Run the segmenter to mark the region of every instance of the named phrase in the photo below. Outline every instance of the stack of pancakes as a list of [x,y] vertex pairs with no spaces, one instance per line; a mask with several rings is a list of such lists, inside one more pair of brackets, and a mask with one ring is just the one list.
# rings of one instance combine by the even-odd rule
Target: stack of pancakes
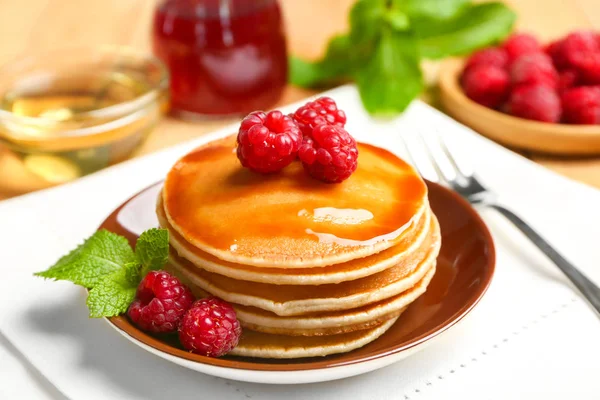
[[320,356],[353,350],[375,340],[393,325],[408,305],[424,293],[435,271],[436,258],[441,244],[439,225],[428,204],[426,184],[408,164],[385,150],[359,143],[359,159],[357,171],[347,180],[339,184],[325,184],[306,175],[298,161],[276,174],[260,175],[243,168],[235,156],[235,137],[230,137],[206,145],[183,157],[169,172],[157,204],[159,223],[170,232],[171,251],[168,269],[190,286],[198,296],[215,295],[231,303],[244,330],[240,344],[229,354],[268,358],[292,358]]

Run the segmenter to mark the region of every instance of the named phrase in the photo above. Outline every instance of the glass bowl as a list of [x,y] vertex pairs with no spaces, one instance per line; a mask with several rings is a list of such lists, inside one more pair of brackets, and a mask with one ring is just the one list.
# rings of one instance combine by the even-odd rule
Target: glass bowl
[[23,193],[70,181],[126,159],[140,146],[166,110],[168,102],[168,72],[161,62],[153,56],[128,48],[107,46],[98,48],[82,48],[54,51],[18,60],[0,68],[0,198]]

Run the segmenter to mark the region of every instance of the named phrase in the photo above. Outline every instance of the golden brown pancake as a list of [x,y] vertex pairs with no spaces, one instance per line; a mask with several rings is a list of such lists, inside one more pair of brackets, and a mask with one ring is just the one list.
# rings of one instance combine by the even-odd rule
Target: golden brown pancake
[[250,357],[286,359],[294,358],[315,357],[347,352],[361,347],[373,341],[385,333],[396,321],[398,316],[386,321],[380,325],[370,329],[361,330],[343,334],[326,336],[298,336],[276,335],[248,330],[244,330],[239,344],[228,354],[233,355]]
[[369,328],[380,323],[385,320],[397,316],[409,305],[425,292],[435,272],[434,265],[419,282],[414,286],[398,295],[373,304],[349,310],[321,313],[315,313],[299,316],[284,317],[253,307],[235,305],[237,316],[243,327],[263,332],[276,334],[309,336],[339,334]]
[[420,281],[435,262],[440,245],[438,221],[433,217],[435,230],[427,239],[412,259],[403,259],[397,265],[375,274],[355,280],[340,283],[315,286],[295,285],[278,285],[241,281],[200,269],[178,256],[172,250],[169,260],[178,276],[183,276],[194,285],[229,302],[263,309],[281,316],[299,315],[308,313],[351,309],[392,297],[410,288]]
[[439,225],[429,206],[425,183],[409,165],[385,150],[366,144],[359,144],[359,161],[357,171],[341,184],[326,184],[308,176],[297,161],[276,174],[260,175],[243,168],[235,155],[235,137],[231,136],[196,149],[178,161],[169,173],[157,202],[157,215],[161,226],[169,231],[171,249],[166,270],[177,276],[198,296],[216,295],[231,303],[244,330],[240,344],[229,354],[242,356],[272,358],[296,358],[320,356],[350,351],[375,340],[393,325],[401,313],[425,291],[434,274],[441,241]]
[[170,226],[193,246],[222,260],[239,264],[285,268],[310,268],[336,264],[371,255],[389,248],[401,241],[402,233],[418,221],[427,208],[427,189],[424,182],[411,166],[386,150],[365,144],[358,144],[359,154],[358,168],[348,180],[338,184],[327,184],[307,176],[299,162],[295,162],[276,174],[260,175],[242,167],[234,153],[236,138],[232,136],[196,149],[178,161],[167,175],[162,193],[165,212]]
[[403,259],[408,259],[416,252],[434,228],[434,222],[431,222],[431,212],[426,212],[418,222],[417,226],[404,232],[399,243],[391,248],[368,257],[359,258],[348,262],[319,268],[299,268],[289,269],[247,266],[221,260],[187,243],[168,223],[165,217],[161,199],[158,200],[157,213],[160,225],[169,231],[170,244],[180,257],[185,259],[194,265],[205,270],[239,280],[284,285],[316,285],[338,283],[353,280],[374,274],[397,264]]

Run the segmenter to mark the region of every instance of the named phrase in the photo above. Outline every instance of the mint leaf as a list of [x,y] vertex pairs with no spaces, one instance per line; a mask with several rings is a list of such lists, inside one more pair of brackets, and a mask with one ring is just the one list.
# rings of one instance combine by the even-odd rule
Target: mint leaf
[[124,271],[124,278],[126,282],[135,287],[139,284],[143,277],[142,272],[142,267],[136,262],[132,262],[134,263],[129,263],[124,266],[123,270],[116,271],[110,275]]
[[295,85],[303,87],[314,87],[328,83],[335,80],[339,80],[348,75],[352,65],[351,56],[351,43],[347,35],[339,35],[333,37],[330,41],[325,55],[322,60],[315,62],[308,62],[294,56],[290,57],[290,82]]
[[408,14],[410,18],[421,17],[439,19],[446,19],[454,16],[464,7],[469,3],[469,0],[393,0],[392,2],[393,6]]
[[33,275],[56,280],[67,280],[79,285],[89,288],[93,287],[106,275],[119,270],[127,263],[137,263],[137,259],[126,238],[105,230],[99,230],[82,244],[61,259],[46,271],[38,272]]
[[106,276],[97,283],[95,287],[90,290],[86,303],[89,309],[90,317],[95,318],[116,316],[126,312],[129,306],[135,297],[137,283],[132,278],[136,276],[139,283],[139,266],[133,263],[124,268]]
[[368,112],[375,114],[394,114],[403,111],[420,92],[423,88],[423,79],[419,64],[419,57],[416,39],[412,34],[386,30],[380,40],[373,56],[366,64],[358,69],[355,77],[363,104]]
[[161,269],[166,264],[169,252],[169,235],[167,230],[154,228],[143,232],[137,241],[136,245],[135,252],[142,266],[142,275],[145,275],[148,271]]
[[435,59],[453,55],[461,55],[469,53],[474,50],[489,45],[502,39],[511,31],[516,15],[502,3],[485,3],[463,8],[461,12],[453,18],[442,23],[438,19],[422,18],[412,20],[412,26],[418,38],[419,49],[422,56],[428,58]]
[[382,27],[387,11],[387,0],[360,0],[355,3],[350,12],[349,18],[350,26],[350,38],[355,46],[367,42],[374,41],[380,36]]
[[391,9],[386,13],[385,19],[389,26],[395,30],[400,31],[404,31],[409,29],[410,25],[410,21],[408,16],[404,13],[396,9]]

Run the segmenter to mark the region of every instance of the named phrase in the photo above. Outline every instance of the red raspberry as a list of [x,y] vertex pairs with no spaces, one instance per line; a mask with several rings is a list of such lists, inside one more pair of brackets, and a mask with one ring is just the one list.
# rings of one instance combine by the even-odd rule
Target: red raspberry
[[568,69],[560,72],[559,77],[558,88],[559,94],[569,89],[578,85],[580,79],[579,74],[576,70]]
[[571,66],[579,66],[582,60],[584,60],[588,55],[599,51],[600,49],[596,40],[596,36],[593,32],[587,31],[580,31],[569,34],[565,39],[561,47],[562,55],[569,64]]
[[238,344],[242,330],[234,309],[230,304],[219,298],[215,297],[209,297],[196,301],[184,316],[179,328],[179,339],[184,348],[194,353],[212,357],[220,357],[233,349]]
[[565,122],[576,124],[600,124],[600,86],[590,86],[588,87],[579,87],[568,90],[562,95],[561,100],[564,112],[563,115]]
[[310,136],[313,128],[320,124],[326,124],[344,127],[347,119],[344,111],[337,108],[337,105],[334,100],[328,97],[320,97],[314,101],[306,103],[306,104],[298,109],[293,115],[293,117],[299,125],[304,136]]
[[561,103],[556,91],[552,88],[545,85],[535,84],[517,86],[512,92],[509,100],[508,109],[509,113],[515,116],[528,119],[549,122],[556,122],[560,119],[561,111]]
[[128,308],[128,317],[138,326],[143,330],[156,333],[161,333],[174,332],[184,314],[193,303],[194,297],[189,288],[184,285],[175,277],[164,271],[150,271],[143,279],[138,286],[135,299]]
[[545,49],[545,53],[550,56],[556,69],[560,71],[570,67],[569,62],[566,57],[563,48],[564,40],[557,40],[547,45]]
[[289,117],[284,115],[279,111],[272,111],[267,113],[257,111],[251,113],[242,120],[237,138],[237,156],[243,166],[259,173],[272,173],[281,170],[295,159],[298,149],[302,142],[302,135],[296,123]]
[[300,149],[298,155],[306,171],[313,177],[319,180],[329,183],[339,183],[346,179],[356,170],[357,166],[358,151],[356,142],[352,136],[342,127],[329,125],[318,125],[313,130],[311,136],[306,136]]
[[559,77],[550,57],[543,53],[533,53],[523,55],[516,59],[512,64],[510,70],[511,80],[513,85],[536,84],[545,84],[551,87],[557,87],[558,83]]
[[474,66],[481,65],[492,65],[501,68],[506,68],[508,63],[508,57],[505,49],[493,47],[494,48],[486,48],[478,51],[472,54],[469,58],[466,64],[465,69],[466,70]]
[[509,76],[506,71],[496,66],[490,65],[474,66],[463,73],[462,82],[462,86],[467,96],[476,102],[490,108],[496,108],[502,104],[508,96],[510,88]]
[[527,54],[541,52],[542,49],[540,44],[537,39],[533,36],[529,34],[524,33],[512,34],[504,43],[503,47],[506,51],[508,56],[509,64],[511,63],[522,55]]
[[581,78],[582,82],[586,85],[600,85],[600,52],[596,52],[594,53],[590,53],[585,56],[579,60],[579,71]]

